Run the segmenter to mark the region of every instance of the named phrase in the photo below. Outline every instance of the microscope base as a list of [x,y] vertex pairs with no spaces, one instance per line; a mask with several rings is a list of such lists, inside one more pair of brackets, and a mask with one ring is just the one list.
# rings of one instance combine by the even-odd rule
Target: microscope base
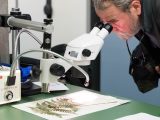
[[[41,93],[41,87],[37,85],[36,85],[30,81],[24,84],[22,84],[21,92],[21,96],[29,96],[39,94]],[[24,87],[23,88],[23,86],[24,86]],[[26,87],[27,86],[29,87]]]

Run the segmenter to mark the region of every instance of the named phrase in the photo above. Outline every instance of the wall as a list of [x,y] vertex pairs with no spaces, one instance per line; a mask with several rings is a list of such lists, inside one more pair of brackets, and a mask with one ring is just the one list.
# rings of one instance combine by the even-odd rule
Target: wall
[[[82,34],[83,33],[88,32],[90,28],[90,23],[89,8],[90,10],[89,5],[90,1],[82,0],[52,0],[53,10],[53,21],[54,29],[52,42],[52,46],[63,43],[67,43],[69,41]],[[19,0],[19,7],[22,12],[23,13],[27,13],[31,15],[33,21],[43,22],[43,19],[47,17],[44,14],[43,10],[46,0]],[[27,35],[26,34],[22,34],[21,37],[21,51],[25,51],[29,49],[35,48],[39,48],[39,44],[38,44],[34,41]],[[12,7],[15,7],[15,0],[8,0],[9,4],[9,11],[10,11]],[[35,35],[37,35],[43,42],[43,33],[32,31]],[[38,57],[37,52],[35,56],[35,54],[27,55],[30,56]],[[11,48],[10,51],[11,53]]]
[[[160,86],[157,88],[149,92],[144,94],[138,91],[137,87],[133,81],[132,77],[130,76],[128,72],[129,64],[129,55],[124,41],[119,39],[115,34],[111,34],[110,36],[106,38],[105,43],[102,50],[101,55],[101,90],[102,92],[116,95],[126,97],[128,98],[137,100],[142,101],[160,106]],[[129,44],[131,48],[131,50],[138,44],[137,40],[133,39],[129,41]]]

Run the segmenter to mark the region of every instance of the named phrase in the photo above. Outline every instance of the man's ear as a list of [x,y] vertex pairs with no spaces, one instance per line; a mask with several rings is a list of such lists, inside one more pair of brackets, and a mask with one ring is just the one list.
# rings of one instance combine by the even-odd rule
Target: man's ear
[[130,7],[130,12],[132,12],[133,14],[133,12],[138,15],[142,14],[141,13],[141,4],[140,0],[132,0]]

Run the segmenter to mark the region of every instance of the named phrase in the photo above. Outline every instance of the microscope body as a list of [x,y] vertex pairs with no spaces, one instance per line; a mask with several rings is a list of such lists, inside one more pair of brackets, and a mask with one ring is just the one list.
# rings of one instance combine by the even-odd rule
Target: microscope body
[[89,32],[91,33],[86,33],[74,39],[67,44],[66,50],[64,56],[65,57],[69,59],[74,61],[78,65],[90,65],[90,61],[93,60],[95,60],[103,46],[105,37],[112,31],[112,26],[109,24],[104,24],[100,22]]
[[89,65],[91,60],[97,59],[96,58],[104,43],[103,39],[102,39],[99,37],[95,35],[87,34],[88,33],[84,34],[73,40],[69,42],[66,48],[66,50],[64,56],[69,59],[73,60],[77,65],[83,65],[81,66]]
[[[95,26],[91,31],[90,33],[86,33],[74,39],[67,44],[66,49],[63,57],[69,60],[73,63],[77,65],[83,66],[90,65],[90,61],[93,60],[95,60],[101,49],[104,43],[104,40],[107,35],[112,31],[112,26],[108,24],[105,24],[105,26],[102,22],[99,26],[98,24],[99,27]],[[40,69],[42,73],[40,75],[40,80],[42,84],[42,92],[49,92],[48,87],[51,82],[56,81],[62,76],[72,67],[70,63],[69,65],[66,61],[59,58],[55,58],[53,59],[42,59],[40,63]],[[86,85],[85,83],[85,87],[89,85],[89,80]],[[56,74],[59,73],[61,74]],[[101,27],[102,25],[102,29]],[[51,69],[52,67],[52,71]]]

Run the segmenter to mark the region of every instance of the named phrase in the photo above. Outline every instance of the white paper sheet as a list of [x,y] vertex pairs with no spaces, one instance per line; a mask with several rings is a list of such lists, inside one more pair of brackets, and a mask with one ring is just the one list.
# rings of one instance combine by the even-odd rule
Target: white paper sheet
[[[80,116],[91,113],[98,111],[99,111],[113,107],[129,102],[129,100],[124,100],[120,99],[110,96],[101,95],[96,93],[84,90],[82,91],[81,91],[69,94],[62,96],[52,98],[48,99],[45,99],[37,101],[25,103],[12,106],[14,107],[21,110],[25,111],[49,120],[64,120],[69,119]],[[54,99],[56,100],[58,98],[69,98],[73,100],[71,101],[77,102],[75,103],[81,104],[78,111],[77,110],[76,114],[68,114],[64,116],[61,118],[57,117],[57,116],[42,114],[32,111],[29,107],[31,107],[35,106],[37,102],[44,101],[51,101],[49,100]]]
[[139,113],[137,114],[126,116],[115,120],[160,120],[160,117],[158,117],[145,113]]
[[[63,84],[64,83],[58,82],[52,82],[54,83],[50,83],[49,88],[50,91],[57,91],[68,90],[70,89]],[[42,86],[41,83],[42,82],[35,82],[33,83],[39,86]]]

